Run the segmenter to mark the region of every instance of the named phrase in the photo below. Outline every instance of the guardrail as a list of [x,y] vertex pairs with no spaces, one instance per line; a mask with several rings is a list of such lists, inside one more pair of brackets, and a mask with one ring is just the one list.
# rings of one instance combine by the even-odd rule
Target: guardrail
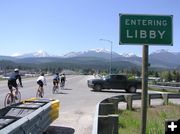
[[175,87],[169,86],[155,85],[148,85],[149,88],[155,88],[160,89],[164,91],[172,90],[180,92],[180,87]]
[[31,98],[33,99],[26,100],[22,102],[0,109],[0,133],[3,134],[26,134],[24,133],[31,134],[39,134],[44,132],[54,120],[58,118],[59,114],[59,100],[48,99],[40,98],[42,99]]
[[[126,108],[130,110],[134,109],[133,108],[133,100],[140,100],[141,98],[141,94],[135,94],[131,95],[124,95],[116,96],[109,98],[106,99],[97,104],[96,111],[94,119],[94,121],[96,121],[98,122],[94,122],[92,134],[118,134],[118,117],[119,115],[117,114],[118,110],[118,103],[121,102],[126,102],[127,107]],[[148,106],[151,106],[151,99],[163,99],[163,104],[166,105],[169,103],[169,99],[180,99],[180,94],[166,93],[156,93],[154,94],[148,94]]]

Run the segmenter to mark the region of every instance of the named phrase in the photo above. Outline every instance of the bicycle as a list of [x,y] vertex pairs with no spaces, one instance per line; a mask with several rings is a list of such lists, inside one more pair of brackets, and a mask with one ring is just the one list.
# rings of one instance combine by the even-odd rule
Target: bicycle
[[59,85],[57,84],[53,86],[52,93],[54,94],[59,92]]
[[39,86],[37,91],[36,96],[38,98],[43,98],[44,94],[44,90],[43,87]]
[[65,82],[66,81],[64,81],[60,82],[61,91],[62,90],[64,90]]
[[16,92],[16,88],[12,87],[12,91],[13,89],[12,93],[7,93],[7,94],[4,101],[4,106],[6,107],[16,103],[19,103],[21,100],[21,94],[19,90],[17,91]]

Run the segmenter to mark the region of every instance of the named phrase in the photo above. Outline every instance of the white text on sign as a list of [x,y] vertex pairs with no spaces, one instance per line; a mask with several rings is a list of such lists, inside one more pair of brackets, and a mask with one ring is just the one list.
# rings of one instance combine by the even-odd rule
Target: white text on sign
[[158,38],[163,39],[165,32],[166,31],[154,30],[147,31],[145,30],[133,30],[135,31],[130,30],[126,30],[126,37],[130,39],[137,38],[143,39],[147,38],[152,39]]

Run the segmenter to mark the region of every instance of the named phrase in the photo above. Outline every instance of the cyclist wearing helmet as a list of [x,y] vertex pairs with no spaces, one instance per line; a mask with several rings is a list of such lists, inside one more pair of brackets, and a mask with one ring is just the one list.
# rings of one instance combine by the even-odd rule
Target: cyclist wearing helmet
[[65,85],[66,77],[64,72],[62,75],[61,73],[61,80],[60,78],[61,82],[61,86],[64,87]]
[[[44,77],[44,73],[40,73],[42,74],[38,77],[37,82],[37,83],[39,86],[38,90],[40,90],[41,94],[40,95],[41,99],[43,97],[44,89],[43,90],[43,85],[47,85],[46,82],[46,78]],[[39,88],[40,88],[41,89],[39,89]]]
[[19,69],[15,68],[17,69],[14,69],[14,73],[12,73],[8,80],[8,86],[11,93],[13,95],[12,91],[13,93],[13,86],[16,90],[16,94],[18,91],[18,84],[16,82],[17,78],[19,81],[19,83],[22,88],[23,86],[22,87],[21,75],[19,73]]
[[54,86],[58,86],[60,78],[59,77],[59,73],[56,73],[53,78],[53,84]]
[[43,85],[46,85],[46,78],[44,77],[44,73],[40,73],[42,74],[38,77],[37,82],[38,85],[43,88]]

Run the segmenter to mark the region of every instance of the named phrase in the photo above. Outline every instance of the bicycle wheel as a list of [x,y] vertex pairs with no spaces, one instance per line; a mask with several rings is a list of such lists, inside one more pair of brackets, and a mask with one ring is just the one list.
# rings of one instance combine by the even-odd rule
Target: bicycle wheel
[[21,94],[19,90],[16,95],[14,101],[15,99],[15,103],[19,103],[21,100]]
[[59,91],[59,86],[57,84],[56,88],[56,92],[58,95]]
[[52,93],[55,94],[56,88],[56,86],[53,86]]
[[45,97],[44,96],[44,90],[45,89],[41,90],[41,95],[42,97],[41,98]]
[[38,88],[36,95],[37,98],[40,98],[41,96],[40,90]]
[[59,86],[57,85],[56,84],[53,88],[53,94],[58,93],[59,89]]
[[6,107],[11,105],[12,103],[12,98],[11,93],[8,93],[5,98],[4,103],[5,108]]
[[39,88],[37,91],[36,96],[38,98],[43,98],[44,94],[44,91]]
[[61,86],[60,84],[61,90],[64,90],[65,82],[61,82]]

